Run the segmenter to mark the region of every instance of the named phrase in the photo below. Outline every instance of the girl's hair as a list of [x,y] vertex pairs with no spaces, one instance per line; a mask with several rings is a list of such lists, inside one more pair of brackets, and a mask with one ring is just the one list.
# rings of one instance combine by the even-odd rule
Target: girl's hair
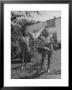
[[27,36],[27,34],[26,30],[21,30],[21,34],[25,37]]

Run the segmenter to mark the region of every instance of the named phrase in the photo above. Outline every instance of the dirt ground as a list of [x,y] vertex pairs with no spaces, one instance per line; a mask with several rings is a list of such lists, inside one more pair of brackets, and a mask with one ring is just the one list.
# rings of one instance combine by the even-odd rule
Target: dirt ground
[[21,67],[22,66],[18,63],[14,64],[11,65],[11,79],[61,79],[61,50],[57,50],[59,51],[56,51],[52,54],[51,61],[50,69],[48,70],[51,72],[47,72],[47,67],[46,69],[47,65],[47,57],[46,55],[45,61],[43,67],[41,71],[41,74],[37,74],[39,73],[37,72],[39,69],[41,56],[39,55],[37,55],[35,59],[34,57],[32,60],[32,62],[28,63],[26,68],[25,70],[25,66],[22,70]]

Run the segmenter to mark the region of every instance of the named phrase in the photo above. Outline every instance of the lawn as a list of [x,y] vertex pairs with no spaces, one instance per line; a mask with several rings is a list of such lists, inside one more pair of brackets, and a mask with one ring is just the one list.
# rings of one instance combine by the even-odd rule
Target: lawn
[[41,72],[40,76],[37,72],[40,66],[41,55],[36,53],[35,56],[35,58],[32,58],[30,63],[28,63],[26,68],[26,70],[24,66],[24,69],[21,69],[21,66],[19,62],[16,62],[19,61],[21,60],[17,59],[18,60],[14,63],[11,64],[11,79],[60,79],[61,77],[61,50],[58,50],[56,51],[52,54],[51,61],[50,70],[49,68],[50,72],[49,73],[46,71],[47,67],[46,69],[47,63],[47,56],[46,56],[43,67],[41,71]]

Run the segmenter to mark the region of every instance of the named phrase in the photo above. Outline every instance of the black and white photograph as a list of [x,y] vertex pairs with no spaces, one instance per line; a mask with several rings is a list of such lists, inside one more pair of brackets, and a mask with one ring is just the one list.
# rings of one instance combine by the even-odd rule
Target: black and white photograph
[[69,24],[68,17],[68,4],[5,4],[4,7],[4,86],[59,86],[68,85],[68,22]]
[[44,11],[40,10],[42,11],[11,11],[11,79],[61,79],[61,11]]

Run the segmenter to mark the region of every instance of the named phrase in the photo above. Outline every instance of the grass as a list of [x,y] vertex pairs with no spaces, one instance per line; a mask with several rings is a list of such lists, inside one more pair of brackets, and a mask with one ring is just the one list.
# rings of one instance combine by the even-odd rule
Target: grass
[[39,75],[37,72],[40,66],[41,55],[40,54],[36,54],[35,57],[36,58],[32,58],[30,63],[27,64],[27,66],[26,71],[24,66],[24,69],[21,69],[21,67],[20,63],[12,63],[11,68],[11,79],[38,79],[36,78],[41,79],[46,79],[44,78],[49,79],[53,78],[54,79],[59,78],[60,80],[61,70],[61,50],[59,50],[55,52],[54,53],[51,58],[50,73],[46,72],[47,67],[46,69],[47,63],[47,58],[46,56],[45,60],[42,70],[41,74]]

